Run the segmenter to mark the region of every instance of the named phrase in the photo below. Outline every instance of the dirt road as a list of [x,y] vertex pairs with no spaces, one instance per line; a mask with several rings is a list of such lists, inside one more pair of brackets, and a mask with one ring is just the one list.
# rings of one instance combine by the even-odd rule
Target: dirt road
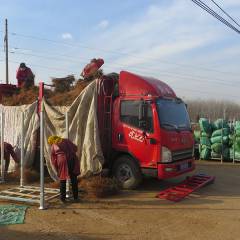
[[[0,240],[44,240],[42,239],[61,240],[65,239],[72,240],[82,239],[87,240],[116,239],[144,239],[171,240],[175,239],[180,240],[186,239],[195,240],[206,239],[217,240],[221,239],[228,240],[235,240],[240,239],[240,164],[236,165],[215,163],[201,163],[197,165],[196,173],[201,172],[216,176],[216,182],[200,190],[183,201],[178,203],[172,203],[167,201],[154,198],[158,191],[175,182],[180,180],[180,178],[166,182],[159,182],[151,179],[145,180],[142,186],[137,190],[123,193],[111,199],[96,201],[84,201],[81,203],[74,203],[63,206],[57,200],[52,202],[48,210],[40,211],[37,207],[31,206],[27,211],[25,224],[0,227]],[[2,185],[0,188],[7,187]]]

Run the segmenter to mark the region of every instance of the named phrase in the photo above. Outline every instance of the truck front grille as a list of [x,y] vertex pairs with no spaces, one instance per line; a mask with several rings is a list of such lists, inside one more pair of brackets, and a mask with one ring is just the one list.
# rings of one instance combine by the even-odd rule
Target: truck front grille
[[178,161],[187,159],[191,159],[192,157],[192,151],[194,150],[190,149],[184,149],[186,150],[173,151],[172,154],[172,160],[174,161]]

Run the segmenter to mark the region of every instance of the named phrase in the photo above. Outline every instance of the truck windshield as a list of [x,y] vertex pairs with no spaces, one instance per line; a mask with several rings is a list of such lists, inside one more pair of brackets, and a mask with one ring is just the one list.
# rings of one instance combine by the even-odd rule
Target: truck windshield
[[173,130],[190,130],[190,122],[187,110],[185,105],[183,101],[179,99],[158,99],[156,103],[157,103],[157,108],[161,127],[166,129]]

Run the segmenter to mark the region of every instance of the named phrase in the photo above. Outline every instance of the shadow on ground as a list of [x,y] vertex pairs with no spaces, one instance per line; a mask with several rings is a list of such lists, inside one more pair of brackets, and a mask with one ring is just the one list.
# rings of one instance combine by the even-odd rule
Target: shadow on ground
[[22,240],[20,239],[29,240],[67,240],[65,239],[74,240],[98,240],[111,239],[112,235],[110,234],[102,234],[96,233],[96,235],[92,233],[84,233],[68,234],[64,233],[48,232],[40,232],[42,231],[34,232],[27,232],[25,231],[23,232],[10,229],[9,228],[4,226],[0,226],[0,239],[2,240],[6,239],[7,240]]

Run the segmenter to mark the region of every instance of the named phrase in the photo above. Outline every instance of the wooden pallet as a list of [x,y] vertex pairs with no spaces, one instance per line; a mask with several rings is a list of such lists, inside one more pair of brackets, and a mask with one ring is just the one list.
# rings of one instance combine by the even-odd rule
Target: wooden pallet
[[[24,202],[35,203],[39,203],[40,201],[40,187],[32,186],[25,186],[21,187],[18,187],[1,191],[0,194],[0,199],[17,201]],[[48,201],[59,196],[59,194],[60,194],[58,189],[50,188],[45,188],[44,191],[44,197],[45,201]]]

